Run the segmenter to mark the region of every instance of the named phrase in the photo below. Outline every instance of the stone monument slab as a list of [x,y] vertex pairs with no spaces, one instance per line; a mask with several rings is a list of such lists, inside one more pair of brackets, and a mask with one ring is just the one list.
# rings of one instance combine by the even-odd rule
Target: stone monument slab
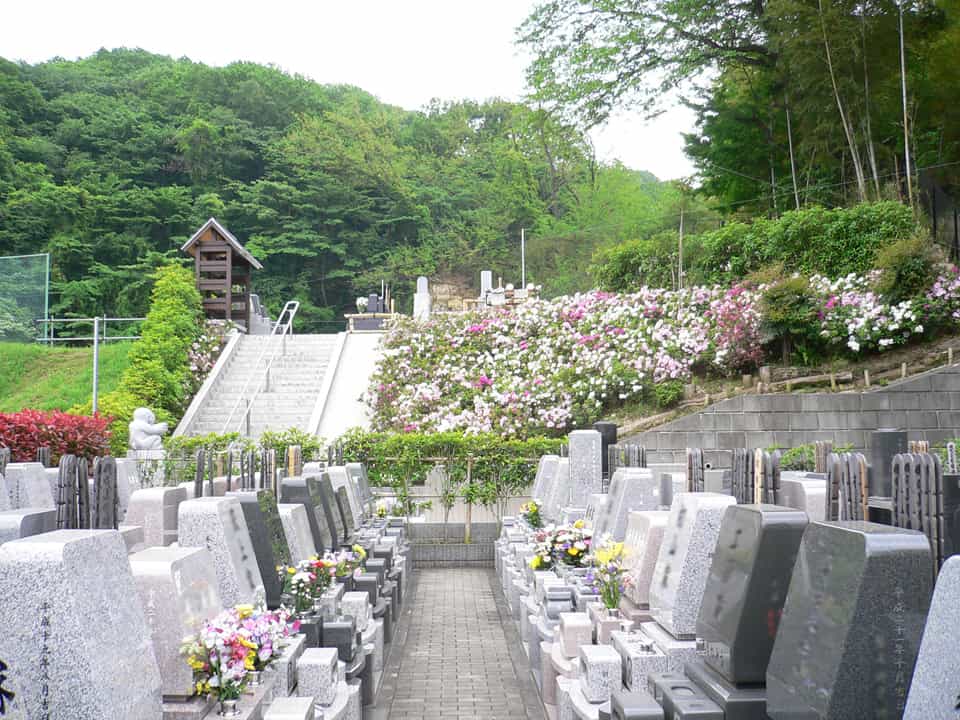
[[307,512],[307,516],[316,550],[321,553],[328,549],[333,549],[330,544],[332,534],[328,528],[327,519],[320,493],[319,476],[310,476],[299,478],[286,478],[281,481],[281,502],[285,504],[302,504]]
[[227,497],[236,497],[240,503],[251,539],[253,549],[263,582],[268,608],[276,608],[280,607],[282,590],[276,569],[278,565],[290,565],[291,557],[277,507],[276,499],[272,490],[260,489],[261,490],[228,491]]
[[796,720],[800,718],[872,718],[878,720],[893,720],[902,716],[930,600],[931,583],[929,540],[921,533],[862,521],[811,522],[803,536],[767,672],[767,713],[772,720]]
[[190,696],[193,692],[193,674],[180,652],[181,639],[197,632],[204,621],[213,618],[222,608],[217,588],[218,584],[212,557],[205,548],[152,547],[130,556],[130,565],[138,593],[151,634],[154,653],[160,668],[163,696]]
[[19,509],[13,510],[0,511],[0,544],[10,541],[56,530],[56,509]]
[[706,642],[706,662],[730,682],[735,684],[764,683],[768,661],[802,537],[808,522],[806,514],[799,510],[772,505],[733,505],[726,508],[721,525],[716,550],[712,560],[697,624],[697,636]]
[[281,503],[277,506],[290,554],[292,563],[299,563],[317,554],[313,539],[305,506],[300,504],[289,504]]
[[143,488],[133,492],[125,518],[125,524],[142,526],[144,530],[144,541],[147,546],[165,546],[177,541],[179,505],[188,499],[184,487],[167,487]]
[[[55,508],[54,487],[43,465],[37,462],[9,463],[6,468],[5,479],[12,509],[35,508]],[[56,475],[53,480],[55,483]]]
[[161,676],[151,645],[149,627],[139,603],[124,544],[117,530],[61,530],[6,543],[0,549],[0,621],[0,657],[5,662],[7,686],[18,690],[7,706],[11,717],[63,720],[109,718],[119,720],[161,720]]
[[629,513],[628,526],[624,542],[625,564],[630,581],[626,588],[625,596],[640,610],[649,607],[649,592],[665,530],[670,516],[670,511],[634,511]]
[[188,500],[180,504],[178,534],[180,547],[205,547],[213,557],[220,597],[225,606],[256,602],[264,592],[263,582],[240,501],[235,497],[213,497]]
[[659,553],[649,596],[651,616],[678,639],[694,639],[696,632],[696,624],[711,562],[714,553],[724,511],[736,501],[731,496],[711,493],[682,493],[675,496]]
[[601,434],[595,430],[575,430],[568,435],[569,446],[570,494],[566,503],[573,507],[584,507],[588,496],[593,493],[602,492],[602,458],[603,454]]

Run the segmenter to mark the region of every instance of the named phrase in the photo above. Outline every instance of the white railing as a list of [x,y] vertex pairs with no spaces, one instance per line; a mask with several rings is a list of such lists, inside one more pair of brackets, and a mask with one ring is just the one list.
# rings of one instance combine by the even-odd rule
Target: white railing
[[[249,437],[250,431],[250,416],[255,401],[262,392],[269,392],[271,371],[277,358],[285,356],[287,335],[292,335],[292,324],[299,307],[299,301],[287,301],[253,367],[254,371],[247,380],[222,429],[223,434],[235,431],[241,431]],[[266,365],[261,374],[260,367],[266,357]],[[251,384],[256,380],[257,382],[251,392]],[[242,410],[242,414],[238,416],[237,412]]]

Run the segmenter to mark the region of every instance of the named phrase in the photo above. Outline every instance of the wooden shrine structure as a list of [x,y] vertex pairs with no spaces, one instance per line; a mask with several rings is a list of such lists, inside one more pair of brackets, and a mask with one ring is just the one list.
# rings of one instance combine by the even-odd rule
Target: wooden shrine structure
[[250,326],[250,308],[251,274],[253,270],[259,270],[263,267],[236,238],[214,218],[210,218],[182,247],[181,251],[194,257],[197,289],[201,294],[205,316],[209,319],[223,319],[241,323],[249,332]]

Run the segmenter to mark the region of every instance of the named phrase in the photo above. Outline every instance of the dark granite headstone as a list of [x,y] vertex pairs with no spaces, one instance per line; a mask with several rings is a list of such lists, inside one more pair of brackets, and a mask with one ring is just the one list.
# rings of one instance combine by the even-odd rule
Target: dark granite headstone
[[806,514],[800,510],[772,505],[732,505],[725,510],[697,624],[697,635],[707,643],[706,662],[730,682],[736,684],[763,683],[801,539],[808,522]]
[[270,490],[242,490],[227,492],[228,496],[238,497],[252,541],[254,552],[264,585],[268,608],[280,607],[282,590],[276,569],[278,565],[290,564],[290,552],[284,535],[275,497]]
[[92,527],[96,529],[118,529],[119,502],[117,480],[117,467],[115,458],[108,456],[96,459],[94,466],[94,497],[92,517]]
[[337,504],[335,492],[328,474],[324,471],[318,478],[321,499],[328,525],[333,534],[331,536],[331,547],[336,548],[346,542],[345,523]]
[[331,536],[320,493],[319,478],[315,476],[304,478],[297,477],[285,478],[281,481],[281,502],[286,503],[292,503],[304,505],[307,511],[308,522],[317,552],[322,554],[325,549],[336,549],[331,546]]
[[601,442],[602,474],[603,478],[609,478],[613,476],[609,466],[609,448],[616,445],[618,436],[616,423],[603,421],[594,423],[593,428],[601,434]]
[[341,487],[336,490],[336,501],[341,515],[344,521],[346,536],[350,537],[355,533],[356,525],[352,510],[347,495],[347,491],[345,487]]
[[869,496],[892,497],[892,460],[895,455],[908,452],[908,438],[906,432],[893,429],[880,429],[869,434],[871,439],[869,457],[870,461]]
[[869,718],[876,720],[899,720],[904,708],[931,594],[930,550],[927,538],[921,533],[867,522],[849,521],[809,524],[801,544],[767,672],[767,713],[771,720],[811,720]]

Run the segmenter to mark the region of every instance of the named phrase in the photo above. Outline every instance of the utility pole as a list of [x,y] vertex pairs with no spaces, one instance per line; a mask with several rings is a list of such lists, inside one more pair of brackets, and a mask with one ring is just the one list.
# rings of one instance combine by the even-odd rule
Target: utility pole
[[899,33],[900,55],[902,100],[903,122],[905,149],[905,171],[907,184],[909,206],[914,207],[912,184],[912,178],[910,146],[908,123],[907,94],[904,33],[903,24],[903,4],[905,0],[899,0],[898,4],[899,20]]
[[521,287],[526,289],[525,268],[525,229],[521,227]]
[[92,380],[92,413],[97,413],[98,409],[99,359],[100,317],[95,317],[93,320],[93,357]]
[[678,255],[678,290],[683,290],[683,250],[684,228],[684,207],[681,201],[680,213],[679,232]]

